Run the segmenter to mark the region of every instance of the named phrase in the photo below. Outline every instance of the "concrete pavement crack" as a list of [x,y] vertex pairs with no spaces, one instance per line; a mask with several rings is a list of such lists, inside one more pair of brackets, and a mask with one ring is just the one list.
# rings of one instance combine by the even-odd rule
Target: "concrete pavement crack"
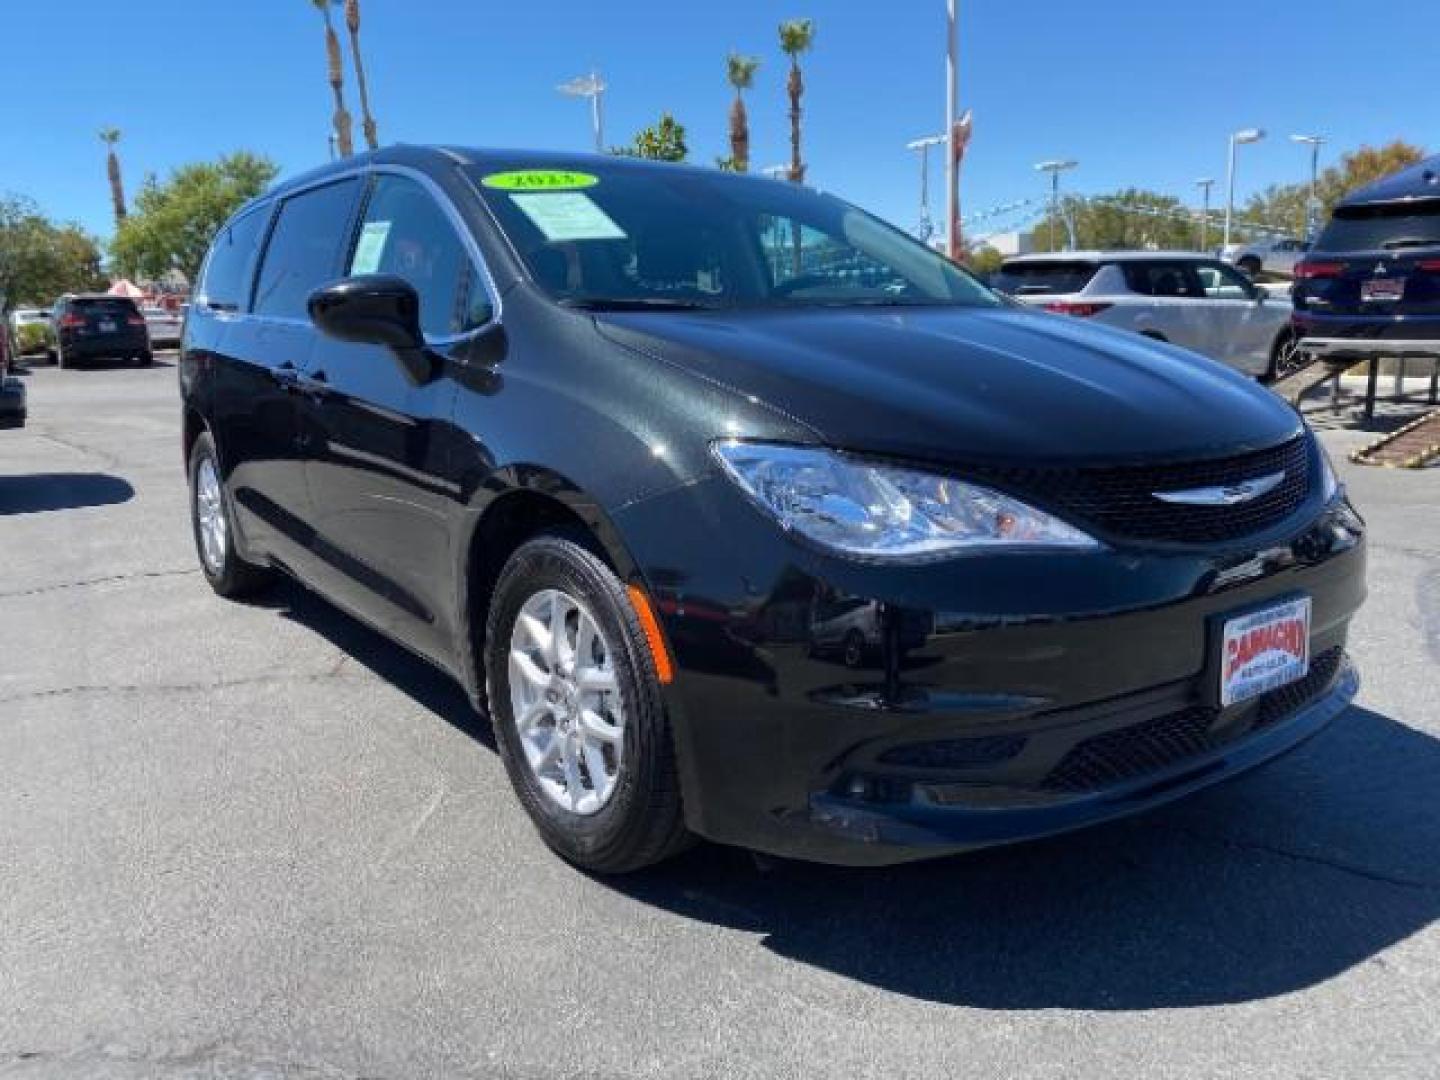
[[198,566],[185,569],[180,569],[132,572],[71,581],[0,593],[0,599],[27,597],[65,590],[91,587],[133,580],[158,579],[172,577],[186,576],[199,573]]
[[0,705],[22,702],[94,694],[196,693],[270,684],[299,683],[315,683],[329,681],[362,681],[364,676],[332,671],[306,673],[276,674],[206,682],[138,684],[94,684],[29,691],[0,698]]
[[1165,826],[1168,831],[1236,850],[1269,855],[1291,861],[1324,868],[1384,885],[1428,892],[1440,892],[1440,882],[1436,882],[1400,877],[1318,855],[1309,855],[1266,843],[1216,835],[1181,826]]

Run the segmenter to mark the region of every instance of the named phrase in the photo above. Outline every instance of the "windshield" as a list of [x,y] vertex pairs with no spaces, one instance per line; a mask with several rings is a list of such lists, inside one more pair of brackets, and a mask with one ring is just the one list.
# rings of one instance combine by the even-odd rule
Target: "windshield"
[[1426,200],[1421,202],[1363,205],[1338,208],[1315,247],[1317,251],[1346,252],[1394,250],[1440,246],[1440,200]]
[[472,168],[472,179],[536,282],[559,302],[582,308],[625,309],[942,305],[996,307],[1003,302],[973,277],[927,247],[843,201],[783,182],[681,168],[586,162],[583,170]]

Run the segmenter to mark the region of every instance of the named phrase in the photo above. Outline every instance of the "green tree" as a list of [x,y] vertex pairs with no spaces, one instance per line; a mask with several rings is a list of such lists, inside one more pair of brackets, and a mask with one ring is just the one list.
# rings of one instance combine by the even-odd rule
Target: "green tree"
[[617,154],[667,162],[684,162],[689,154],[686,142],[686,128],[675,120],[669,112],[664,112],[657,123],[643,129],[635,135],[631,147],[612,150]]
[[803,73],[799,63],[800,57],[812,47],[816,30],[813,19],[796,19],[783,22],[778,29],[781,50],[790,58],[790,69],[787,81],[787,94],[789,101],[791,160],[788,179],[797,183],[804,183],[806,169],[802,154],[802,100],[804,92]]
[[193,284],[214,234],[241,204],[261,193],[273,180],[279,170],[265,157],[241,151],[210,162],[181,165],[163,183],[148,177],[127,220],[121,224],[111,245],[111,254],[119,268],[142,278],[158,278],[175,269]]
[[984,276],[994,273],[999,269],[1005,258],[997,249],[985,244],[971,251],[966,263],[967,267],[977,275]]
[[56,223],[47,218],[33,201],[20,196],[0,196],[0,308],[23,306],[48,306],[61,294],[68,291],[84,291],[103,286],[105,280],[100,270],[100,250],[95,240],[76,225]]
[[[1316,186],[1320,215],[1322,222],[1338,202],[1350,192],[1423,160],[1427,153],[1421,148],[1400,139],[1379,147],[1363,146],[1342,155],[1337,162],[1320,172]],[[1294,232],[1298,236],[1304,236],[1309,195],[1308,181],[1294,184],[1274,185],[1251,197],[1237,219],[1242,237],[1251,238],[1244,226],[1253,225]]]
[[752,85],[755,72],[761,63],[760,58],[731,52],[727,59],[727,79],[736,92],[729,116],[729,132],[731,149],[728,170],[743,173],[748,172],[750,139],[748,117],[743,95]]
[[1195,246],[1197,225],[1179,199],[1146,190],[1131,188],[1110,195],[1090,198],[1067,197],[1062,202],[1061,214],[1057,220],[1047,212],[1033,227],[1034,251],[1041,252],[1063,249],[1069,238],[1070,226],[1074,227],[1076,247],[1080,249],[1130,249],[1189,250]]

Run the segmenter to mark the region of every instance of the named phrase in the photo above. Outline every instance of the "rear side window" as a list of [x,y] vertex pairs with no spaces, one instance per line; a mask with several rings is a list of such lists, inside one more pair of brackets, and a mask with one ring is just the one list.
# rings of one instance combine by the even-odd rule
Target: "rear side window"
[[1127,285],[1133,292],[1143,295],[1160,297],[1202,298],[1207,294],[1193,265],[1182,263],[1150,262],[1127,262],[1122,265]]
[[314,289],[337,276],[339,255],[345,243],[358,183],[357,179],[353,178],[291,196],[283,202],[263,258],[257,282],[254,311],[261,315],[306,318],[306,299]]
[[1005,264],[991,281],[992,286],[1003,292],[1015,295],[1040,295],[1078,292],[1087,286],[1098,270],[1098,263],[1073,260],[1046,260]]
[[1440,246],[1440,200],[1426,200],[1418,203],[1344,207],[1338,208],[1315,247],[1325,252],[1345,252],[1397,250]]
[[207,264],[201,293],[209,307],[221,310],[241,311],[248,300],[251,261],[269,216],[267,208],[252,211],[226,225],[215,238]]

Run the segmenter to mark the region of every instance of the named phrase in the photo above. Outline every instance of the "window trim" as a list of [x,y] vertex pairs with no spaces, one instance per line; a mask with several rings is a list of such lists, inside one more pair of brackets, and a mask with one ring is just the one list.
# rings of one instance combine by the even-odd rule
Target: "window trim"
[[254,248],[241,275],[241,296],[235,307],[213,305],[207,292],[196,292],[191,303],[215,315],[232,316],[249,314],[253,305],[253,296],[258,265],[256,260],[266,247],[273,224],[276,201],[267,197],[247,204],[225,221],[208,248],[198,276],[198,284],[203,287],[208,285],[208,275],[219,235],[232,229],[237,222],[253,215],[265,214]]
[[[347,213],[345,236],[354,225],[356,209],[363,201],[365,193],[364,171],[357,169],[334,175],[329,175],[303,187],[277,194],[272,201],[273,210],[262,246],[252,274],[248,314],[275,324],[312,326],[309,318],[284,315],[263,314],[255,310],[260,275],[263,269],[286,205],[293,200],[327,187],[336,186],[356,177],[361,177],[362,183]],[[337,242],[336,255],[341,250]],[[338,263],[332,262],[332,268]]]

